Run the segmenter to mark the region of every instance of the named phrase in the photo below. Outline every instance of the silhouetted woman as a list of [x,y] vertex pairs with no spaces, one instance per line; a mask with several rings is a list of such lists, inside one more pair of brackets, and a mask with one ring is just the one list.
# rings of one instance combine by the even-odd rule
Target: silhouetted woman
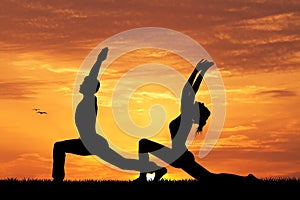
[[[193,153],[187,149],[186,144],[187,139],[193,124],[198,124],[197,133],[201,132],[205,124],[211,113],[207,107],[201,102],[195,101],[195,96],[206,72],[214,63],[202,59],[196,66],[182,90],[180,114],[168,124],[171,136],[172,142],[171,148],[145,138],[141,139],[139,142],[139,159],[145,161],[149,160],[149,153],[150,153],[166,162],[172,166],[183,170],[197,180],[211,181],[221,178],[228,178],[231,180],[239,179],[244,179],[245,177],[232,174],[221,173],[219,174],[215,174],[209,171],[196,162]],[[167,173],[167,170],[164,166],[148,173],[152,173],[155,172],[154,182],[160,180],[163,175]],[[140,173],[140,176],[134,181],[147,181],[146,178],[147,173]]]

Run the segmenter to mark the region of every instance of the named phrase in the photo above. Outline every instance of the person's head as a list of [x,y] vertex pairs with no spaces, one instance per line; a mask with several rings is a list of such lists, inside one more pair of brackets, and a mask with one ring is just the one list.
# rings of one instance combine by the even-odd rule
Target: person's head
[[93,79],[88,76],[87,75],[84,80],[80,86],[79,92],[85,95],[89,94],[93,94],[97,93],[100,87],[100,83],[97,79]]
[[193,121],[196,124],[198,124],[197,133],[202,132],[202,130],[205,124],[211,113],[209,109],[204,105],[204,103],[196,101],[194,104],[194,106]]

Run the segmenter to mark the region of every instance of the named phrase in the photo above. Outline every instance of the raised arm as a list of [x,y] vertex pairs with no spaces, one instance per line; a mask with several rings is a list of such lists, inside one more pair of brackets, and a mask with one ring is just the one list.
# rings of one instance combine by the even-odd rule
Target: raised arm
[[212,62],[210,62],[206,60],[202,59],[196,66],[196,68],[200,73],[194,83],[193,86],[192,86],[195,93],[196,94],[199,89],[201,83],[206,72],[210,67],[214,65],[214,63]]
[[[181,113],[183,114],[186,112],[190,112],[194,103],[195,97],[196,94],[198,90],[203,79],[204,75],[209,68],[215,64],[206,60],[202,59],[196,66],[185,85],[184,86],[182,93],[181,102]],[[199,71],[200,73],[197,78],[196,77],[197,75]]]
[[108,47],[106,47],[102,49],[97,58],[97,59],[92,68],[90,71],[89,76],[90,78],[97,79],[98,75],[102,62],[106,59],[108,51]]

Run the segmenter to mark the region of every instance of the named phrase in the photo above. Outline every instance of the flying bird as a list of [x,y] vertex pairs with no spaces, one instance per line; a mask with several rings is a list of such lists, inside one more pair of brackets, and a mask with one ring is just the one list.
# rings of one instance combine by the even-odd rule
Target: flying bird
[[47,112],[43,111],[37,111],[37,113],[42,114],[47,114]]
[[33,108],[32,110],[36,111],[36,113],[43,115],[41,114],[46,114],[48,113],[44,111],[40,111],[42,110],[38,108]]

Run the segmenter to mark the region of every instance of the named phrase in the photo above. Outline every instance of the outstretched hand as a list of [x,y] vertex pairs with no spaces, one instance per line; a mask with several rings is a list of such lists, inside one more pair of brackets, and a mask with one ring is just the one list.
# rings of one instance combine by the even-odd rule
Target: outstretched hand
[[211,62],[204,59],[203,59],[201,60],[200,60],[196,66],[196,67],[198,71],[207,71],[210,67],[214,65],[214,62]]
[[99,60],[97,61],[102,61],[106,59],[108,51],[108,47],[104,47],[106,48],[103,48],[99,54],[97,59]]

